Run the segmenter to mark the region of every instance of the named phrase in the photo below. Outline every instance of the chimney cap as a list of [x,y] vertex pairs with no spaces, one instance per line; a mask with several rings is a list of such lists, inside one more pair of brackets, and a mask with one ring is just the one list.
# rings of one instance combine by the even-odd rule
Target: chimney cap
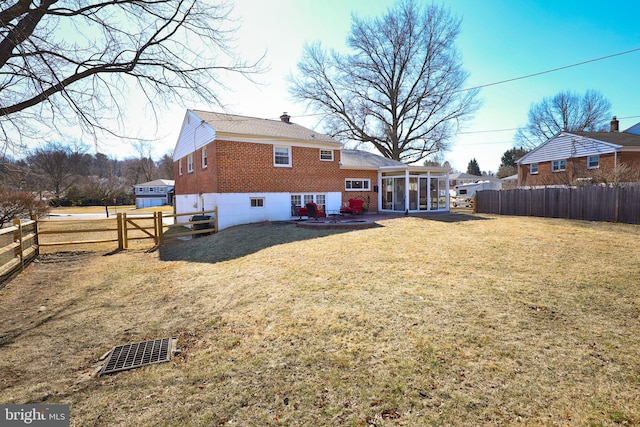
[[283,112],[283,113],[280,117],[281,122],[290,123],[290,119],[291,117],[287,112]]

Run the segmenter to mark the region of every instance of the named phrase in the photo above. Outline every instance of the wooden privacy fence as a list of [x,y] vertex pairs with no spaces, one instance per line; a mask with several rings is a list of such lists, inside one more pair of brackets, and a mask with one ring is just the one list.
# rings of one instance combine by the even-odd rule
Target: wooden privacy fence
[[640,186],[630,185],[622,187],[613,187],[595,186],[572,188],[562,188],[516,189],[495,191],[485,190],[476,193],[476,212],[481,213],[562,218],[593,221],[616,222],[635,224],[640,224]]
[[[197,237],[218,231],[217,208],[213,210],[180,214],[164,214],[158,211],[148,215],[129,215],[120,212],[115,218],[77,219],[35,219],[28,221],[14,220],[12,227],[0,229],[0,286],[24,268],[27,264],[38,256],[41,248],[54,247],[61,247],[65,250],[71,246],[87,245],[93,249],[102,250],[118,249],[123,250],[129,248],[132,241],[153,240],[153,245],[159,246],[169,239],[187,236]],[[177,219],[186,216],[190,217],[188,221],[179,223]]]
[[21,270],[30,262],[38,256],[38,247],[37,224],[35,220],[32,220],[23,222],[19,219],[15,219],[11,227],[0,229],[0,287]]

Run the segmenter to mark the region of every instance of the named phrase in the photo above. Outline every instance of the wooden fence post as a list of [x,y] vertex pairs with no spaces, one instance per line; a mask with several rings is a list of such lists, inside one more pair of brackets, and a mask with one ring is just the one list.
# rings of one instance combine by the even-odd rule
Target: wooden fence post
[[34,236],[35,251],[36,251],[35,255],[37,258],[40,254],[39,253],[39,236],[38,232],[39,224],[37,215],[32,215],[31,218],[35,223],[34,226],[34,230],[35,238]]
[[122,218],[123,213],[118,213],[117,216],[117,223],[118,245],[118,249],[121,250],[125,249],[124,237],[123,226],[123,216]]
[[156,225],[156,232],[157,238],[156,245],[159,246],[163,245],[164,241],[163,236],[163,216],[162,212],[157,212],[157,216],[155,221]]
[[14,256],[19,256],[20,268],[21,272],[24,268],[24,251],[22,233],[22,225],[20,219],[13,219],[13,225],[16,229],[13,236],[14,243],[18,242],[18,246],[14,250]]

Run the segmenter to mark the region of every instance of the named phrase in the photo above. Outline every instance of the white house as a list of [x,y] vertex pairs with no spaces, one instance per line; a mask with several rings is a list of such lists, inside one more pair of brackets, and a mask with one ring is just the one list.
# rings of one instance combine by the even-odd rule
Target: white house
[[149,207],[153,207],[173,204],[174,180],[157,179],[156,180],[135,185],[136,207],[137,209]]

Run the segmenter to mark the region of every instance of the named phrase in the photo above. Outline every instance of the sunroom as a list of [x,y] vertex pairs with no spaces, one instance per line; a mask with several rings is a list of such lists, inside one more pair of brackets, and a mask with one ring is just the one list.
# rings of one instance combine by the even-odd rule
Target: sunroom
[[406,166],[402,168],[382,168],[379,172],[379,182],[378,205],[382,212],[433,212],[449,210],[449,172],[448,168],[425,166]]

